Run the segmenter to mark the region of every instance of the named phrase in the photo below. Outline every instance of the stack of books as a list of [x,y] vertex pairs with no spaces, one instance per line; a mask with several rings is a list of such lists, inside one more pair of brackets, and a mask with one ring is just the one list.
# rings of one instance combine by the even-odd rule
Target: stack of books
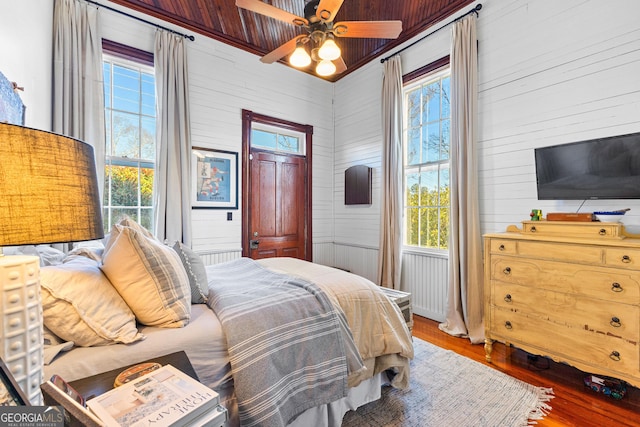
[[[219,403],[219,394],[171,365],[165,365],[127,382],[120,386],[87,401],[85,409],[74,401],[74,405],[63,404],[76,420],[80,420],[84,425],[113,427],[134,426],[138,427],[151,425],[167,427],[176,426],[205,426],[218,427],[223,425],[227,418],[227,410]],[[62,391],[48,381],[42,386],[46,396],[51,395],[58,403],[72,400]]]
[[87,407],[108,426],[146,426],[150,425],[165,426],[200,426],[204,425],[219,426],[223,424],[226,419],[226,409],[219,405],[219,397],[217,393],[170,365],[166,365],[133,381],[128,382],[101,395],[87,401]]

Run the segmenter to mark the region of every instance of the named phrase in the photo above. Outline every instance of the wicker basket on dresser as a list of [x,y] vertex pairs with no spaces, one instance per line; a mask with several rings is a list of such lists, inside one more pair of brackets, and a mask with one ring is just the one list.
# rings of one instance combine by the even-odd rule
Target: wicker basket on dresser
[[615,377],[640,388],[640,236],[628,235],[620,223],[578,222],[524,221],[522,229],[510,225],[506,233],[484,235],[485,253],[484,267],[485,283],[485,344],[486,360],[491,363],[492,342],[499,341],[537,355],[547,356],[558,362],[564,362],[586,372]]

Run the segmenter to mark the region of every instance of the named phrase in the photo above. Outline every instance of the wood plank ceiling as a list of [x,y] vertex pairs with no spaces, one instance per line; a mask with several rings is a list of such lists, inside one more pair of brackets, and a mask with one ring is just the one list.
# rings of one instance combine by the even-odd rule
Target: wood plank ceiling
[[[290,24],[236,7],[235,0],[111,0],[109,1],[183,27],[189,30],[255,54],[260,57],[302,33],[302,30]],[[471,3],[475,0],[345,0],[334,21],[358,21],[401,20],[403,30],[398,39],[391,40],[387,39],[341,38],[338,41],[342,51],[342,56],[348,68],[345,72],[328,77],[327,80],[335,81],[385,53]],[[307,0],[267,0],[264,2],[299,16],[304,16],[304,7]],[[314,75],[312,68],[302,70]],[[285,58],[280,61],[289,65]]]

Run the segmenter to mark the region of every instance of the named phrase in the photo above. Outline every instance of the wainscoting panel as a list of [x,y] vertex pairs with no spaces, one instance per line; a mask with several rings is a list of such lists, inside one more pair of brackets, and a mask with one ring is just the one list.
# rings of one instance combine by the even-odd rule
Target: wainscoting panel
[[211,265],[233,260],[236,259],[241,258],[242,254],[241,248],[237,250],[227,251],[197,251],[197,254],[202,258],[204,265]]
[[335,266],[334,260],[335,258],[334,246],[333,242],[327,242],[317,243],[313,242],[313,262],[319,264],[330,266]]
[[377,272],[378,252],[377,248],[373,248],[362,246],[350,245],[342,243],[335,243],[335,258],[333,266],[344,269],[368,279],[377,284]]
[[442,256],[427,254],[408,252],[403,252],[402,282],[401,289],[412,294],[413,313],[438,321],[444,321],[446,316],[447,293],[448,281],[448,258]]

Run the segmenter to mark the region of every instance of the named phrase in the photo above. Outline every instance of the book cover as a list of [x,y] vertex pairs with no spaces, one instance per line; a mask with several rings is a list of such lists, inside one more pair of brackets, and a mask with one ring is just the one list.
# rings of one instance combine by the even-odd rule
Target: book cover
[[87,406],[108,426],[163,426],[184,425],[201,416],[206,412],[215,408],[219,402],[218,394],[214,391],[170,365],[166,365],[136,380],[123,385],[88,401]]

